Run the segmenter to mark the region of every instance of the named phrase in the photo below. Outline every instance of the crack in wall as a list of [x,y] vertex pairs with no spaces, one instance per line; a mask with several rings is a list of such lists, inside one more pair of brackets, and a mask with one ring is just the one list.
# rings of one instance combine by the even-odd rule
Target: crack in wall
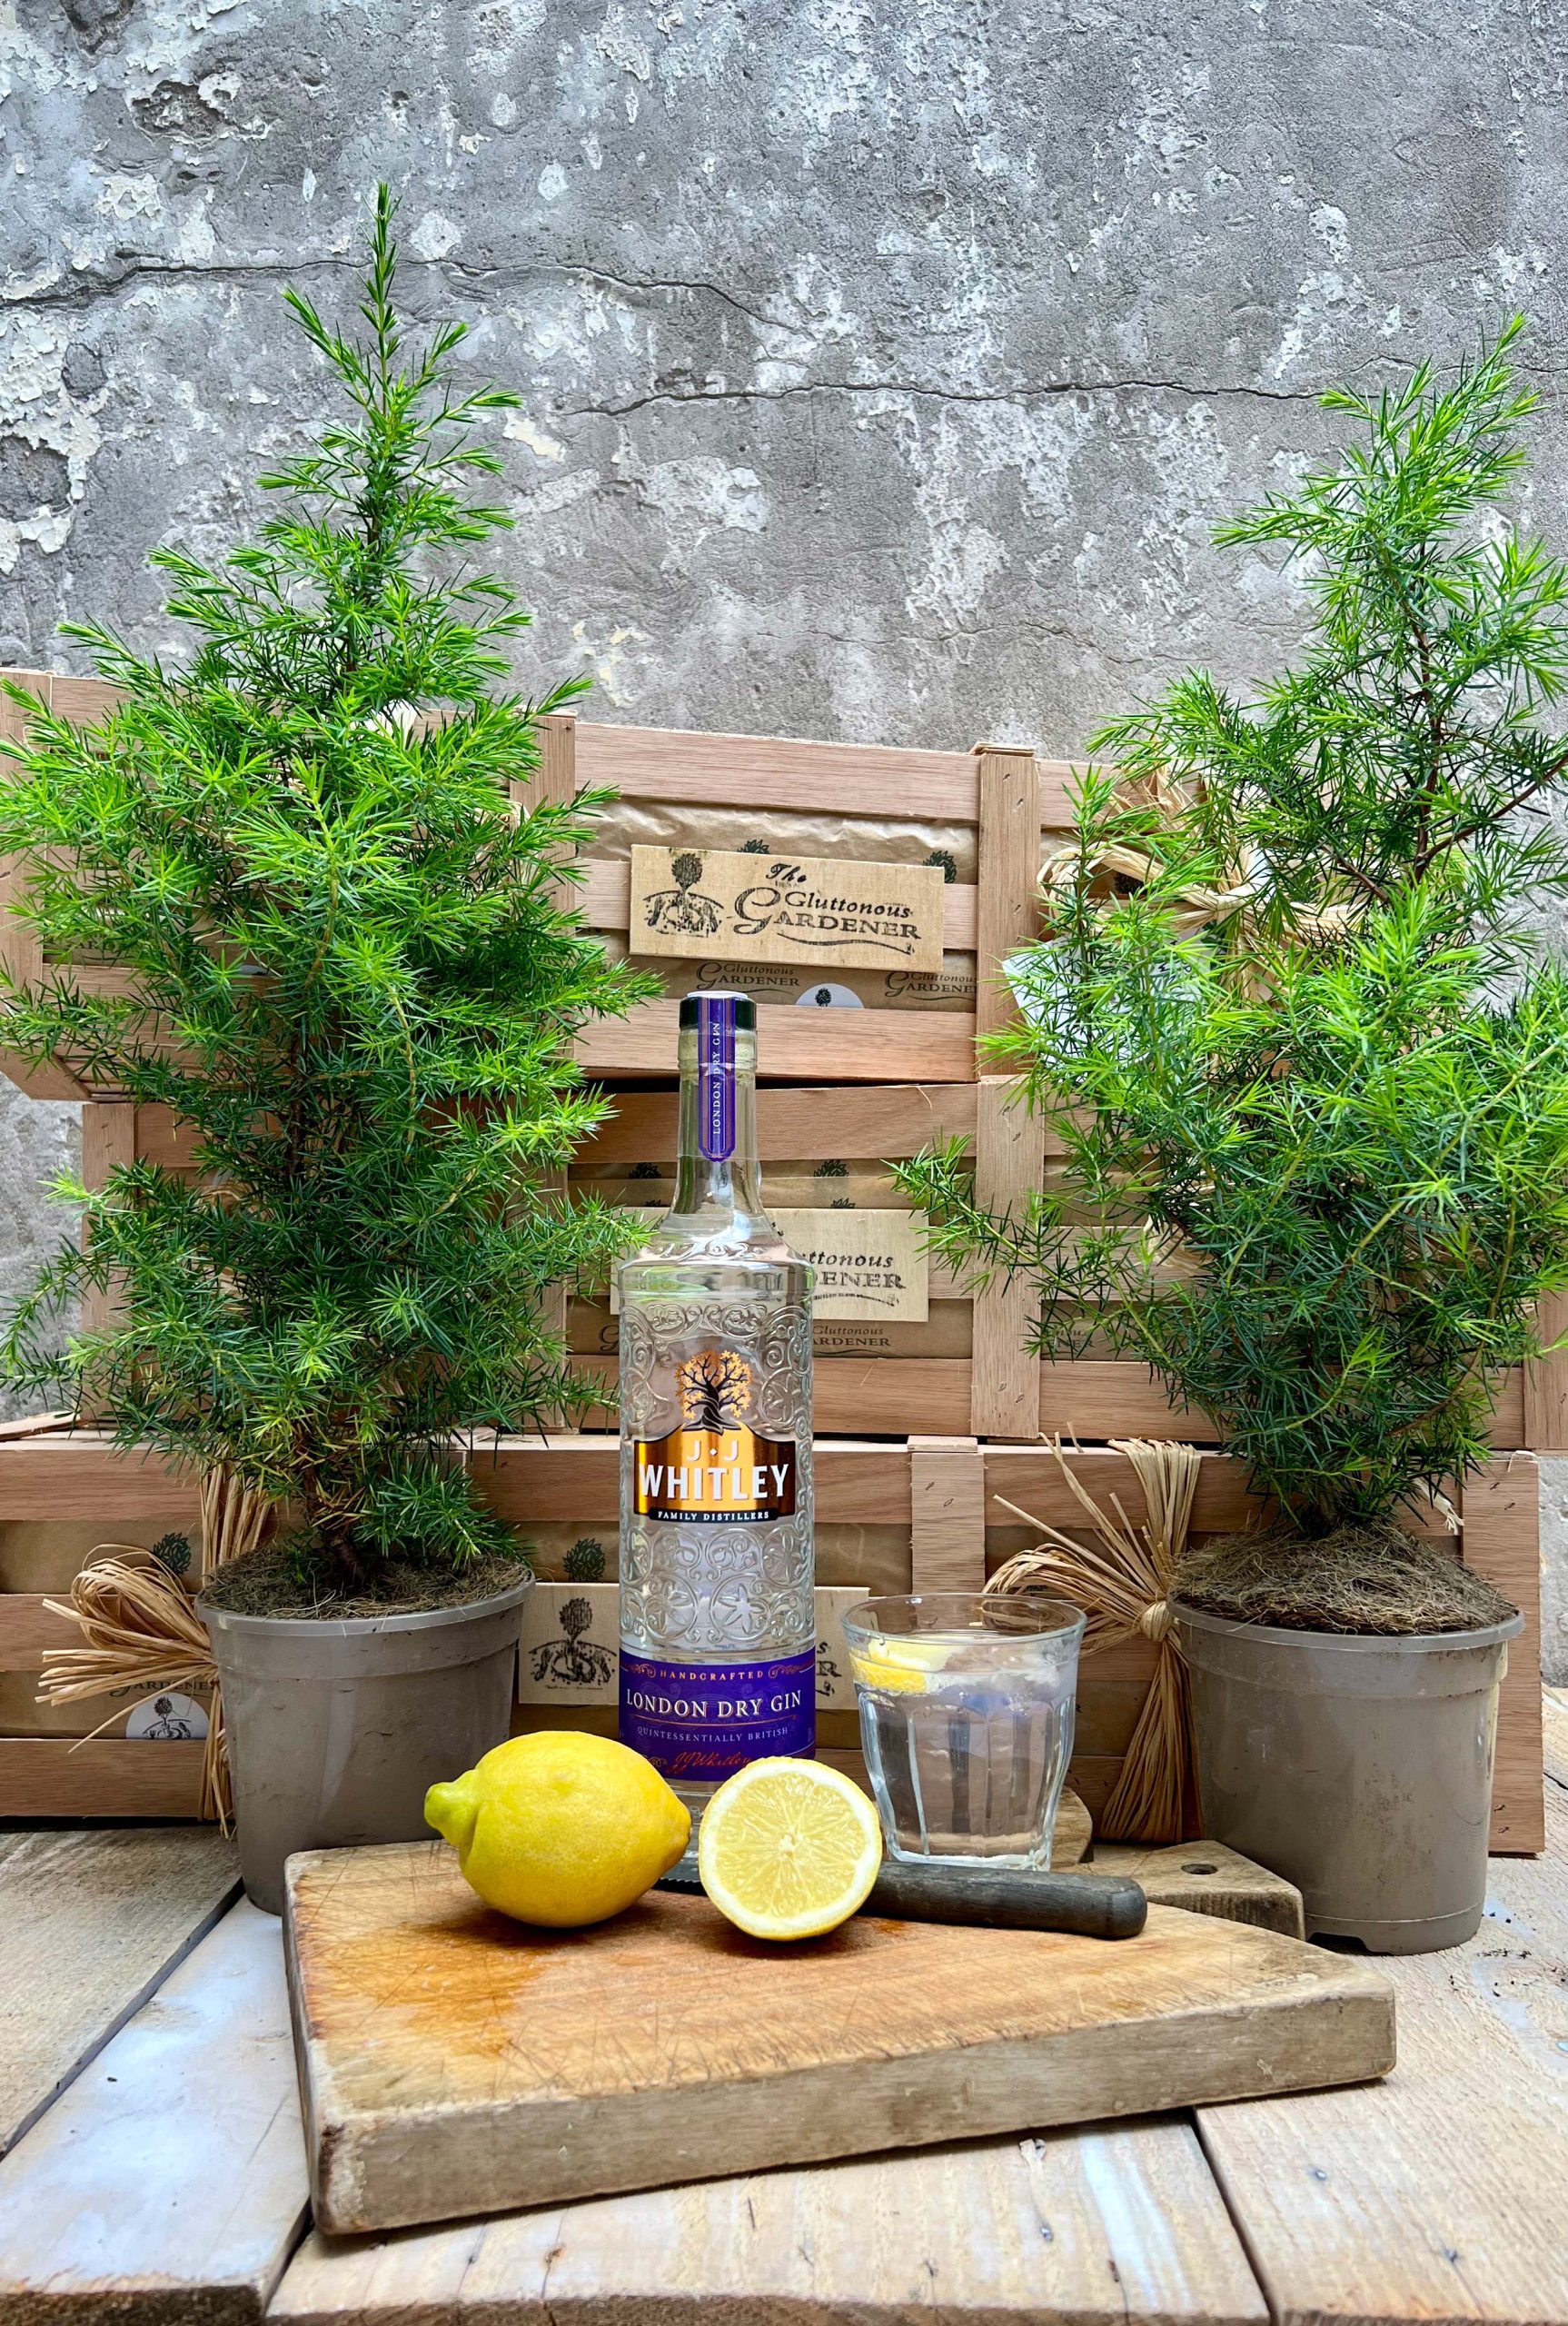
[[[325,255],[285,261],[259,259],[206,263],[145,254],[114,266],[83,269],[58,283],[15,293],[0,287],[0,304],[19,310],[86,304],[97,296],[111,298],[128,284],[145,279],[277,279],[322,273],[352,275],[357,283],[363,267],[354,255]],[[400,271],[453,277],[476,287],[504,289],[541,278],[600,283],[633,295],[648,292],[699,294],[717,301],[766,331],[803,336],[804,327],[762,312],[717,283],[700,278],[626,277],[590,263],[575,264],[541,259],[514,265],[489,264],[461,260],[449,253],[439,259],[422,260],[405,247],[400,253]]]
[[[897,395],[980,406],[1023,405],[1065,396],[1159,393],[1200,400],[1248,399],[1275,403],[1317,403],[1320,387],[1274,388],[1256,382],[1196,382],[1142,374],[1096,379],[1076,376],[984,390],[951,388],[908,380],[831,380],[789,383],[776,389],[746,386],[650,392],[621,403],[558,405],[561,416],[622,418],[658,403],[774,402],[809,394]],[[251,260],[213,263],[142,257],[115,270],[94,269],[55,285],[20,293],[0,293],[0,304],[14,312],[85,307],[100,299],[110,300],[141,281],[191,282],[302,281],[318,273],[360,275],[356,254],[296,260]],[[600,283],[630,294],[685,293],[710,298],[749,319],[759,330],[782,333],[803,333],[803,327],[766,314],[715,283],[697,278],[620,276],[596,266],[541,262],[518,267],[482,266],[453,258],[422,261],[402,253],[402,271],[457,278],[473,287],[504,290],[541,279]]]
[[[772,389],[746,385],[650,391],[621,402],[553,405],[556,417],[623,419],[659,404],[758,403],[812,395],[893,396],[981,407],[1024,407],[1066,397],[1155,394],[1195,401],[1253,401],[1274,404],[1317,405],[1327,382],[1278,388],[1255,381],[1197,381],[1129,374],[1098,378],[1077,376],[1009,384],[993,390],[959,388],[907,380],[822,380],[797,382]],[[55,284],[22,293],[0,292],[0,308],[15,312],[87,307],[100,300],[110,301],[138,282],[300,282],[321,274],[359,276],[361,260],[352,253],[271,260],[259,258],[216,263],[140,256],[116,268],[97,267]],[[542,280],[603,285],[633,297],[649,293],[685,294],[710,299],[743,317],[759,332],[809,337],[804,326],[765,313],[715,282],[699,277],[625,276],[590,263],[575,264],[540,259],[515,265],[479,263],[450,254],[423,261],[404,249],[401,262],[403,273],[452,279],[477,291],[513,293]],[[1555,378],[1558,367],[1534,360],[1527,367],[1536,378]],[[1366,369],[1404,371],[1395,360],[1374,355]]]
[[[800,395],[898,396],[976,406],[1023,406],[1064,397],[1156,393],[1196,400],[1255,400],[1274,403],[1317,403],[1321,387],[1275,388],[1251,382],[1196,382],[1143,374],[1095,379],[1077,376],[998,387],[994,390],[953,388],[910,380],[827,380],[789,383],[774,389],[748,386],[654,391],[620,403],[561,404],[553,408],[562,417],[624,418],[657,404],[781,402]],[[319,273],[359,275],[356,255],[289,261],[255,260],[214,263],[144,257],[113,272],[96,269],[55,285],[23,293],[0,293],[0,304],[12,313],[85,308],[100,300],[110,301],[140,281],[190,282],[303,281]],[[621,277],[600,268],[545,263],[512,269],[473,265],[450,257],[422,262],[403,254],[402,270],[458,278],[474,287],[513,288],[541,279],[603,283],[628,293],[685,293],[710,297],[766,331],[789,333],[799,328],[761,313],[717,284],[698,279]]]
[[1069,395],[1099,395],[1150,392],[1198,399],[1259,399],[1273,403],[1317,404],[1321,393],[1317,388],[1287,390],[1240,383],[1211,385],[1135,376],[1100,381],[1067,379],[987,391],[951,389],[903,381],[829,381],[793,383],[776,389],[748,388],[656,391],[621,404],[580,404],[557,407],[562,417],[624,417],[657,403],[776,402],[800,395],[893,395],[982,406],[1027,404]]

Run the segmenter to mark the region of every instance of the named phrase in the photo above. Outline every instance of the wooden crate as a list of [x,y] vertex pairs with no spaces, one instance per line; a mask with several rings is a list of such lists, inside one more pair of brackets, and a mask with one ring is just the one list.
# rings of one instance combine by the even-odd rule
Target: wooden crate
[[[589,845],[581,901],[588,925],[620,941],[629,934],[629,849],[635,840],[718,831],[709,845],[747,845],[741,834],[751,820],[789,819],[790,848],[844,860],[922,861],[921,846],[934,836],[954,840],[949,855],[974,877],[955,880],[945,889],[944,949],[971,965],[969,1007],[798,1008],[786,988],[765,984],[759,1070],[769,1079],[858,1083],[973,1082],[977,1072],[974,1037],[1005,1024],[1013,1009],[991,966],[1037,928],[1037,883],[1043,832],[1067,828],[1068,765],[1039,761],[1027,746],[984,746],[961,753],[595,725],[563,716],[548,721],[541,793],[556,797],[608,786],[619,800]],[[588,1030],[578,1048],[583,1065],[603,1077],[670,1076],[675,1060],[677,1002],[671,996]],[[698,982],[748,983],[745,968],[691,962]],[[792,973],[801,993],[829,972],[807,967]]]
[[[1067,1529],[1082,1526],[1082,1514],[1046,1451],[929,1435],[897,1443],[825,1437],[816,1446],[817,1515],[823,1542],[818,1580],[829,1591],[864,1582],[880,1589],[975,1589],[1022,1539],[997,1495]],[[1543,1846],[1536,1464],[1529,1455],[1499,1456],[1464,1494],[1461,1555],[1525,1611],[1525,1632],[1512,1645],[1499,1724],[1493,1848],[1530,1853]],[[0,1524],[81,1518],[119,1539],[148,1539],[171,1524],[194,1527],[196,1501],[156,1457],[126,1456],[93,1432],[21,1432],[0,1440]],[[74,1752],[65,1736],[0,1736],[0,1815],[193,1815],[199,1789],[199,1746],[110,1741]],[[592,1434],[503,1442],[473,1456],[474,1480],[491,1506],[535,1541],[591,1533],[603,1544],[611,1576],[620,1489],[618,1447],[609,1436]],[[1093,1811],[1108,1796],[1152,1666],[1152,1651],[1139,1643],[1085,1660],[1073,1782]],[[1195,1532],[1229,1531],[1257,1510],[1235,1462],[1206,1454],[1195,1510]],[[35,1670],[55,1631],[32,1593],[0,1594],[0,1670]],[[1067,1458],[1102,1506],[1115,1494],[1135,1523],[1145,1512],[1127,1459],[1107,1448],[1081,1448]],[[819,1740],[832,1749],[853,1742],[854,1716],[846,1711],[819,1715]],[[566,1725],[609,1726],[608,1714],[579,1710],[556,1715]],[[520,1726],[543,1725],[538,1707],[521,1713]],[[560,1558],[548,1553],[541,1565],[558,1574]]]
[[[1028,746],[984,747],[958,753],[591,725],[561,714],[544,721],[541,769],[518,794],[521,804],[610,786],[620,804],[596,835],[582,866],[581,905],[587,925],[623,942],[629,927],[629,836],[614,827],[614,812],[642,818],[632,837],[655,838],[660,819],[735,817],[791,820],[794,849],[811,850],[813,826],[830,836],[820,851],[847,860],[892,856],[917,862],[921,834],[931,827],[958,836],[974,860],[975,878],[945,890],[944,944],[956,957],[992,963],[1036,927],[1035,887],[1042,831],[1066,826],[1067,765],[1037,761]],[[975,1034],[1005,1021],[1011,1003],[982,975],[969,1007],[781,1009],[768,1032],[767,1071],[777,1078],[849,1082],[973,1080]],[[676,1049],[676,1001],[670,998],[586,1030],[578,1055],[593,1074],[670,1076]],[[55,709],[85,720],[104,715],[119,698],[104,681],[14,669],[2,674]],[[67,1066],[31,1069],[6,1053],[0,1067],[36,1097],[68,1098],[95,1095]],[[0,956],[17,976],[36,975],[43,962],[26,930],[8,914],[0,914]],[[21,733],[25,714],[10,701],[0,702],[0,742]],[[120,989],[114,970],[80,969],[84,983]]]

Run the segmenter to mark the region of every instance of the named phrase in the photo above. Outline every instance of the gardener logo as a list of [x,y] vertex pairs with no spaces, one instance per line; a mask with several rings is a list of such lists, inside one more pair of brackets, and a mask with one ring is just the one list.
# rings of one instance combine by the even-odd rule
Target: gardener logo
[[702,874],[702,858],[694,852],[682,851],[672,856],[670,868],[674,884],[644,899],[643,925],[650,932],[700,938],[712,936],[720,926],[721,908],[717,900],[701,892],[696,885]]
[[535,1684],[577,1688],[606,1685],[612,1676],[615,1660],[611,1652],[590,1638],[594,1608],[586,1595],[568,1598],[559,1609],[562,1637],[539,1643],[531,1650],[531,1669]]

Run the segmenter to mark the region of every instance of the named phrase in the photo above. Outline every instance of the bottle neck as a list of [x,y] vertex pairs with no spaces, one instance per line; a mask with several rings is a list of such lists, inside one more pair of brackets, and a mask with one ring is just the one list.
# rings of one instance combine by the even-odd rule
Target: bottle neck
[[671,1213],[685,1218],[699,1215],[717,1228],[732,1219],[766,1221],[757,1151],[755,1092],[756,1039],[754,1031],[734,1026],[733,1012],[718,1005],[702,1010],[697,1029],[682,1029],[680,1039],[680,1089],[678,1176]]

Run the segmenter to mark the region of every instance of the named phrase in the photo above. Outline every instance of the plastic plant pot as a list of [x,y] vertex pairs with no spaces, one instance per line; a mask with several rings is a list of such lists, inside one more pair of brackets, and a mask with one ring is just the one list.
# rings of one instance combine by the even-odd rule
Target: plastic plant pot
[[241,1614],[200,1604],[220,1672],[243,1884],[252,1903],[274,1914],[283,1912],[284,1859],[296,1851],[429,1837],[422,1809],[428,1785],[461,1774],[509,1735],[522,1605],[533,1578],[526,1574],[502,1593],[469,1605],[382,1617],[314,1620]]
[[1285,1877],[1302,1890],[1307,1935],[1358,1941],[1374,1953],[1420,1953],[1456,1945],[1474,1933],[1484,1911],[1499,1686],[1507,1668],[1507,1642],[1523,1629],[1523,1615],[1482,1630],[1407,1636],[1338,1635],[1242,1624],[1176,1604],[1190,1671],[1203,1832]]

